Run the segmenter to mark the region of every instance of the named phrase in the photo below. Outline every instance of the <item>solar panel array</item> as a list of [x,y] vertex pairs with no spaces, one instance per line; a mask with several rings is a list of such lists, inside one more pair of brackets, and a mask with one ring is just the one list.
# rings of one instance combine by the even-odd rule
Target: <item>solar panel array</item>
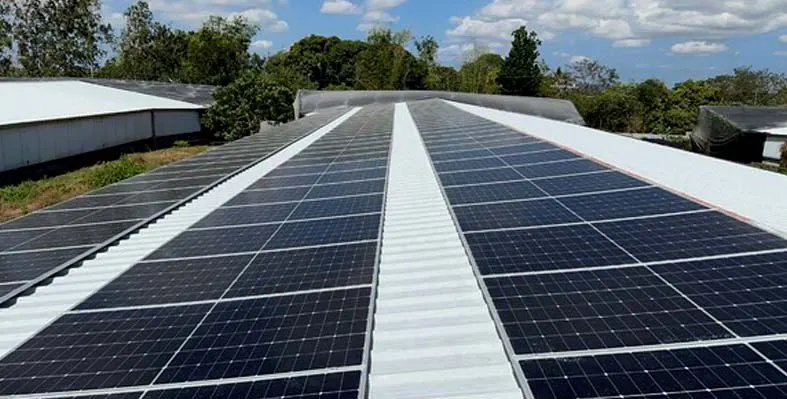
[[213,150],[152,171],[0,225],[0,305],[25,289],[47,278],[77,258],[86,256],[106,243],[140,227],[150,219],[203,190],[271,154],[284,146],[309,133],[341,115],[344,111],[336,110],[319,114],[277,127],[268,133],[251,136]]
[[370,314],[382,219],[383,197],[393,118],[393,106],[367,107],[115,279],[0,361],[0,391],[1,395],[83,391],[106,394],[125,387],[122,397],[147,398],[170,397],[182,398],[219,396],[276,398],[357,397],[365,377],[370,329]]
[[410,109],[420,131],[488,297],[494,306],[512,361],[521,367],[528,388],[536,398],[676,397],[683,398],[770,398],[787,396],[787,342],[782,340],[787,332],[787,243],[784,239],[631,176],[609,168],[554,145],[439,102],[410,103]]

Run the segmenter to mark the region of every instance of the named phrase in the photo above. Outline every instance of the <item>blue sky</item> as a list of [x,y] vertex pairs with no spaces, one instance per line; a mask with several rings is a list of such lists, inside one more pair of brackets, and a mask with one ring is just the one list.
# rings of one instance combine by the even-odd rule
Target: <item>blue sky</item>
[[[441,43],[440,61],[457,67],[476,48],[507,54],[510,31],[523,24],[537,31],[544,42],[541,48],[541,55],[553,69],[584,57],[591,57],[617,69],[624,81],[656,77],[671,83],[691,78],[702,78],[728,72],[737,66],[749,65],[787,73],[787,0],[148,0],[156,19],[181,28],[194,28],[209,15],[241,15],[260,25],[261,30],[255,39],[254,50],[263,54],[279,52],[307,34],[335,35],[346,38],[363,39],[370,27],[383,25],[396,29],[410,29],[415,36],[432,35]],[[132,0],[104,0],[104,16],[116,26],[122,25],[122,12]]]

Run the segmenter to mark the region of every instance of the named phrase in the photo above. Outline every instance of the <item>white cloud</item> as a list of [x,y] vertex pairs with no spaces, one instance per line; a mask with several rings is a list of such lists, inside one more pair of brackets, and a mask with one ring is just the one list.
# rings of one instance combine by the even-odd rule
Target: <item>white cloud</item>
[[359,14],[362,12],[362,8],[358,5],[347,0],[326,0],[322,5],[320,11],[325,14],[337,14],[346,15]]
[[281,19],[275,12],[268,8],[273,4],[273,0],[149,0],[150,9],[154,12],[157,20],[165,22],[177,22],[192,28],[196,27],[212,15],[231,17],[242,16],[250,22],[259,26],[262,31],[275,32],[283,32],[289,29],[287,22]]
[[580,63],[584,61],[589,61],[593,60],[589,57],[580,55],[574,55],[576,56],[571,56],[569,60],[569,63],[573,64]]
[[257,50],[269,49],[273,47],[273,42],[268,40],[258,40],[251,43],[251,48]]
[[234,12],[229,14],[229,17],[234,17],[239,16],[244,18],[250,22],[259,25],[262,31],[277,32],[277,33],[286,31],[290,28],[287,23],[279,18],[275,12],[265,9],[256,8],[252,9],[248,9],[240,12]]
[[520,19],[506,19],[489,22],[481,20],[474,19],[470,17],[464,17],[464,18],[452,20],[457,25],[446,32],[448,36],[453,37],[476,38],[495,38],[505,40],[509,40],[512,32],[527,21]]
[[787,51],[775,51],[773,54],[776,56],[787,56]]
[[713,54],[727,51],[727,46],[720,43],[712,43],[704,41],[690,41],[674,44],[671,48],[671,52],[675,54],[681,54],[704,55]]
[[779,41],[783,43],[787,43],[787,34],[779,36]]
[[397,7],[405,3],[408,0],[368,0],[367,8],[370,10],[385,10]]
[[365,12],[357,28],[358,30],[366,32],[376,27],[388,25],[395,22],[398,22],[400,18],[389,13],[385,11],[375,10],[372,10]]
[[613,47],[623,48],[627,48],[642,47],[648,45],[651,41],[648,39],[625,39],[621,40],[617,40],[613,42]]

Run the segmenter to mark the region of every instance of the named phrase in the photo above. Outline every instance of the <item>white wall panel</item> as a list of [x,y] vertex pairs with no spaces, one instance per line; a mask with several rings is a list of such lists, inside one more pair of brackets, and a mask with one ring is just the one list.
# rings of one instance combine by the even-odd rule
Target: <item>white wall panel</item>
[[199,114],[197,111],[155,111],[155,119],[156,135],[160,137],[183,134],[199,132],[201,129]]

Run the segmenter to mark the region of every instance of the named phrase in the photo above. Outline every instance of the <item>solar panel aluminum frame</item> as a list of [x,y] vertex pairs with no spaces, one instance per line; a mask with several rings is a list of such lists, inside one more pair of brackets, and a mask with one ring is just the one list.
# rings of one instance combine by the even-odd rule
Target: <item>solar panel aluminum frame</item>
[[[60,275],[64,274],[66,270],[84,261],[105,250],[114,243],[143,228],[207,192],[224,182],[283,150],[295,142],[311,134],[320,127],[309,130],[278,147],[273,151],[237,169],[233,172],[193,193],[187,197],[144,219],[119,233],[96,245],[90,249],[29,281],[0,297],[0,308],[12,307],[19,296],[28,295],[34,292],[36,287]],[[336,115],[325,123],[325,125],[353,111],[349,109]]]

